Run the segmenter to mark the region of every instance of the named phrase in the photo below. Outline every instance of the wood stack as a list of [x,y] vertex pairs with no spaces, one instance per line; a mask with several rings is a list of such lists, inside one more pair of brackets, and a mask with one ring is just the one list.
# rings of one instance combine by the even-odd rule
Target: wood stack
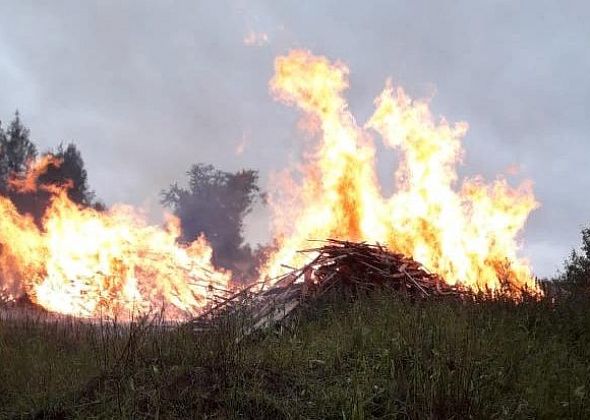
[[282,321],[303,302],[318,297],[335,288],[345,288],[354,291],[385,288],[418,298],[437,296],[462,294],[466,291],[449,285],[438,275],[430,272],[419,263],[408,257],[401,254],[393,253],[381,245],[376,245],[329,239],[322,246],[301,251],[311,255],[311,261],[303,267],[292,270],[278,279],[269,287],[259,284],[254,284],[216,304],[194,321],[196,329],[210,328],[216,321],[226,316],[239,312],[242,319],[247,319],[246,334]]
[[278,281],[277,285],[289,284],[296,281],[303,277],[306,292],[316,295],[324,293],[335,286],[348,286],[354,289],[369,289],[377,287],[383,287],[401,291],[416,297],[427,297],[433,295],[443,295],[460,293],[460,291],[444,282],[440,276],[430,272],[418,262],[402,254],[393,253],[381,245],[376,245],[329,239],[324,246],[300,251],[306,253],[318,253],[310,263],[298,270],[295,270]]

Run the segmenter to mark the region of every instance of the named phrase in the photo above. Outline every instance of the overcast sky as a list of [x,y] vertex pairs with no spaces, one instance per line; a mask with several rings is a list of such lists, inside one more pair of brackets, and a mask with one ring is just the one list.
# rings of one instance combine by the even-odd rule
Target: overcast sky
[[[513,164],[520,165],[522,176],[532,179],[542,207],[532,215],[526,229],[524,255],[531,257],[537,275],[551,275],[579,240],[579,231],[590,219],[590,2],[584,1],[330,1],[105,1],[50,1],[0,0],[0,119],[8,121],[17,107],[40,149],[52,148],[61,141],[76,141],[87,164],[91,186],[107,203],[126,202],[154,209],[160,189],[181,178],[191,163],[208,162],[228,171],[244,167],[260,169],[264,185],[271,171],[280,169],[297,157],[301,141],[296,131],[297,111],[273,101],[267,91],[274,57],[298,46],[347,63],[351,70],[350,104],[361,123],[371,114],[373,100],[389,77],[415,97],[433,96],[433,111],[451,121],[467,120],[470,128],[465,141],[466,156],[462,174],[480,173],[490,179]],[[265,211],[257,211],[250,219],[249,236],[261,241],[267,234]],[[380,170],[394,161],[384,155],[380,161]]]

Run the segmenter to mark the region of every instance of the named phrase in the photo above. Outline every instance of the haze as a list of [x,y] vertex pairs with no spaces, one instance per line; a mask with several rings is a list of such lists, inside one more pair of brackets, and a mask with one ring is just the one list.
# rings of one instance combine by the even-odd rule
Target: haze
[[[87,1],[0,1],[0,119],[8,121],[17,107],[41,150],[56,146],[61,141],[74,141],[83,153],[92,187],[106,203],[125,202],[153,209],[158,207],[158,192],[175,180],[182,180],[184,172],[194,162],[211,163],[224,170],[259,168],[265,188],[270,174],[298,159],[303,141],[296,128],[298,113],[272,100],[267,85],[273,71],[273,58],[293,48],[303,48],[347,63],[351,71],[350,104],[361,123],[371,114],[373,100],[389,77],[415,97],[433,97],[433,111],[452,121],[466,120],[470,127],[465,143],[466,155],[461,174],[481,174],[489,179],[518,167],[518,176],[510,176],[513,184],[530,177],[542,207],[531,215],[524,237],[523,255],[531,258],[536,275],[552,275],[579,240],[580,228],[590,221],[590,174],[586,171],[590,154],[590,55],[588,51],[590,7],[586,2],[522,1],[456,2],[397,1],[347,2],[338,1],[260,2],[230,1]],[[268,214],[259,208],[249,220],[248,236],[254,243],[268,239]],[[380,156],[380,174],[385,181],[393,176],[393,157]]]

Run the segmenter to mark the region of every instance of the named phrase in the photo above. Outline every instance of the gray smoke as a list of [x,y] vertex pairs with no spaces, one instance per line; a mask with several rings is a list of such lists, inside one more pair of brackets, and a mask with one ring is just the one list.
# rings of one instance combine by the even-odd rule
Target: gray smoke
[[[157,208],[159,190],[181,177],[188,166],[204,161],[231,172],[243,167],[259,169],[264,187],[269,173],[297,159],[302,143],[295,131],[296,112],[272,101],[267,90],[274,57],[298,46],[347,62],[351,70],[350,104],[361,122],[371,113],[372,101],[389,75],[415,97],[435,94],[432,108],[452,121],[465,120],[471,125],[465,144],[467,152],[463,174],[481,173],[489,178],[513,164],[520,164],[522,176],[534,179],[536,195],[544,206],[534,213],[526,230],[524,254],[531,256],[538,275],[549,275],[578,241],[579,228],[590,219],[588,157],[590,153],[590,55],[587,45],[590,34],[590,3],[581,1],[491,1],[487,2],[377,1],[366,2],[320,1],[278,2],[215,1],[25,1],[0,1],[0,118],[9,119],[16,107],[42,150],[63,141],[75,141],[85,158],[91,186],[107,203],[121,201]],[[258,242],[268,237],[266,214],[258,209],[250,219],[249,238]],[[268,34],[268,42],[259,47],[243,45],[249,32]],[[380,171],[388,178],[394,170],[384,165],[393,159],[382,158]]]

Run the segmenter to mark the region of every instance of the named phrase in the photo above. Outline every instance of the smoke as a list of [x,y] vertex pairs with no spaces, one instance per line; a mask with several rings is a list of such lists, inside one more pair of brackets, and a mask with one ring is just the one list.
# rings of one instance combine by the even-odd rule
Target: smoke
[[[590,188],[590,178],[583,170],[590,146],[586,138],[590,128],[590,83],[587,77],[590,65],[586,42],[590,37],[590,28],[586,23],[590,5],[581,1],[474,2],[376,1],[366,4],[331,1],[305,3],[224,1],[203,3],[190,1],[167,2],[59,1],[44,4],[27,0],[0,4],[0,79],[3,87],[0,102],[0,115],[9,115],[18,106],[43,150],[60,141],[75,141],[86,160],[91,184],[106,202],[158,203],[157,193],[173,179],[181,179],[185,169],[195,162],[209,162],[229,172],[244,167],[260,169],[261,185],[265,187],[268,175],[299,157],[299,142],[294,140],[296,115],[272,101],[267,90],[273,57],[293,47],[303,47],[348,63],[352,71],[349,99],[353,113],[363,121],[373,109],[369,92],[379,91],[388,75],[415,97],[435,95],[433,109],[453,121],[468,121],[466,174],[479,173],[489,177],[512,164],[522,164],[522,175],[535,180],[535,191],[543,207],[534,214],[526,230],[524,255],[531,255],[536,274],[549,275],[578,241],[580,227],[589,220],[590,204],[580,192]],[[250,241],[264,241],[265,212],[256,208],[248,230]],[[243,43],[250,32],[267,34],[268,43],[252,49]],[[233,151],[246,130],[249,134],[248,147],[238,156]],[[394,172],[382,166],[380,172]]]

